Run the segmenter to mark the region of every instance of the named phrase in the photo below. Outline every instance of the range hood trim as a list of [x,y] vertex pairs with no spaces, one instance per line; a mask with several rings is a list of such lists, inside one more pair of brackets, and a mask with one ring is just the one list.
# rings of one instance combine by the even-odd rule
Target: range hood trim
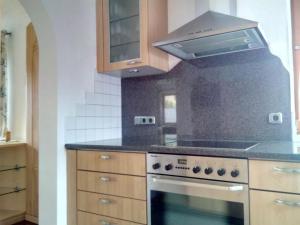
[[[243,51],[266,48],[269,47],[258,27],[258,22],[253,21],[220,13],[215,12],[211,11],[207,11],[207,12],[170,33],[164,38],[158,41],[153,43],[152,46],[159,48],[159,49],[177,57],[185,60],[189,60],[191,58],[182,57],[176,54],[164,49],[164,46],[169,46],[179,44],[182,42],[192,41],[197,42],[197,39],[208,38],[215,36],[222,35],[242,31],[248,34],[248,30],[253,30],[252,32],[256,37],[255,42],[260,44],[256,47],[249,47],[249,49],[243,49],[237,51]],[[207,57],[212,55],[225,54],[235,52],[235,50],[232,51],[209,54],[193,58],[193,59]]]
[[246,27],[244,25],[242,28],[242,26],[229,29],[228,28],[224,29],[221,29],[217,31],[216,30],[212,31],[205,32],[205,34],[203,33],[197,33],[189,34],[183,37],[180,37],[171,39],[167,39],[156,42],[151,45],[154,47],[158,47],[164,45],[173,44],[179,42],[187,41],[189,40],[193,40],[201,38],[206,38],[212,36],[229,33],[237,31],[247,30],[250,29],[257,28],[258,22],[257,25],[253,26],[250,26],[250,25]]

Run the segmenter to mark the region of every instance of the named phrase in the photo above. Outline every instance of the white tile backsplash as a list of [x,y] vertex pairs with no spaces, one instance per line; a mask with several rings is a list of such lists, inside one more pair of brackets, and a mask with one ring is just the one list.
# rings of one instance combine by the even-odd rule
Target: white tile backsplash
[[75,116],[66,117],[65,130],[66,128],[65,136],[66,143],[82,142],[100,140],[117,138],[121,138],[122,134],[121,121],[121,79],[101,74],[96,74],[94,82],[94,92],[87,92],[85,95],[85,104],[76,104]]

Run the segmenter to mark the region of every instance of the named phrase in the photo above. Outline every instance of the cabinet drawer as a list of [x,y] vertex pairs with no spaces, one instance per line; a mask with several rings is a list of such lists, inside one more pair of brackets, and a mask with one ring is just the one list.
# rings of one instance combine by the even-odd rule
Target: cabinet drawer
[[83,171],[77,171],[77,189],[90,192],[95,192],[104,194],[113,195],[131,198],[137,199],[146,200],[146,178],[142,177],[123,175],[110,174],[106,173],[89,172]]
[[92,214],[79,211],[78,210],[77,216],[78,214],[78,225],[98,225],[105,224],[124,225],[139,225],[139,224],[127,221],[120,220],[97,215]]
[[105,216],[121,219],[138,223],[146,224],[146,201],[136,200],[126,198],[97,194],[78,191],[78,209],[82,211],[98,214]]
[[111,173],[126,174],[131,175],[144,176],[146,175],[145,154],[131,153],[109,152],[99,151],[101,152],[82,151],[78,151],[78,169]]
[[[250,207],[251,225],[284,225],[282,224],[291,225],[299,225],[300,223],[300,196],[298,195],[277,193],[271,192],[258,191],[250,190]],[[288,204],[293,203],[291,204],[296,204],[298,201],[299,206],[289,206]]]
[[250,172],[250,187],[256,189],[270,190],[274,191],[296,193],[300,193],[300,163],[277,162],[265,161],[261,161],[251,160],[249,164]]

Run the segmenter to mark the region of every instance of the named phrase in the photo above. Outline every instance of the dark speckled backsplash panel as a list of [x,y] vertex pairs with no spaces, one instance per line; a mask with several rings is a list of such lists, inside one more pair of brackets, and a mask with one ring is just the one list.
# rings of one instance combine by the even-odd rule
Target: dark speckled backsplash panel
[[[289,75],[278,58],[265,51],[261,50],[214,57],[187,62],[182,62],[167,74],[137,78],[127,78],[122,80],[122,91],[123,137],[160,134],[162,123],[162,97],[164,93],[177,93],[177,133],[180,138],[214,139],[225,140],[255,140],[259,141],[278,140],[291,140],[290,84]],[[156,126],[133,126],[134,115],[147,116],[156,116],[157,122]],[[284,123],[280,125],[272,125],[268,123],[268,116],[269,112],[282,112],[284,117]]]

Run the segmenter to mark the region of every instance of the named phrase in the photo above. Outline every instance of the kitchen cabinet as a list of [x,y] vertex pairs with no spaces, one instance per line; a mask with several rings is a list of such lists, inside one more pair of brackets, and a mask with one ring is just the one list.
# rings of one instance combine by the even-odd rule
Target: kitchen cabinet
[[299,206],[288,205],[291,204],[295,204],[298,202],[300,203],[300,195],[279,193],[274,192],[260,191],[250,190],[250,199],[251,225],[300,225],[300,205]]
[[126,77],[145,75],[157,74],[165,72],[169,70],[169,66],[168,55],[160,50],[152,47],[152,43],[167,34],[168,30],[168,19],[167,0],[97,0],[97,64],[98,72]]
[[295,106],[296,110],[297,130],[299,134],[300,132],[300,96],[299,90],[300,84],[300,34],[300,1],[298,0],[292,0],[291,2],[292,16],[292,20],[293,38],[293,42],[294,52],[293,50],[294,56],[294,70],[295,76],[294,74],[295,96]]
[[70,151],[68,154],[68,225],[105,224],[117,224],[126,225],[147,224],[147,200],[146,177],[146,157],[145,153],[105,151]]
[[250,179],[249,183],[250,187],[250,217],[251,225],[280,225],[284,224],[291,225],[296,225],[300,224],[300,163],[282,162],[263,161],[255,160],[249,160],[249,175]]
[[6,143],[4,144],[0,144],[0,225],[9,225],[14,224],[21,221],[25,219],[26,205],[26,151],[25,144],[19,143]]
[[255,189],[259,189],[271,191],[285,192],[294,193],[300,193],[300,163],[282,162],[264,161],[254,160],[250,160],[249,167],[250,173],[249,171],[250,181],[250,188]]

